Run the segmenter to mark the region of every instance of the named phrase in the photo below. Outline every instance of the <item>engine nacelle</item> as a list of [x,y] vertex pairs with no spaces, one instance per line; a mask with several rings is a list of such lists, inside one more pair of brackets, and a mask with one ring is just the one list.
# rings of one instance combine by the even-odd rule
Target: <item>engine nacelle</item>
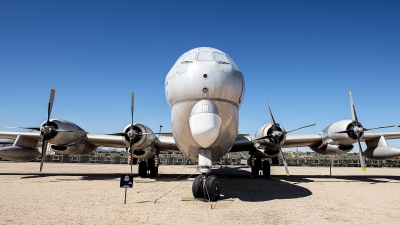
[[39,157],[41,154],[36,148],[32,148],[16,146],[10,146],[6,147],[0,148],[0,158],[13,161],[20,161],[31,160]]
[[78,141],[80,142],[76,142],[64,145],[51,145],[50,147],[53,151],[64,154],[73,155],[84,155],[89,153],[97,149],[97,146],[90,144],[86,143],[86,144],[82,141]]
[[320,154],[327,155],[335,154],[339,154],[351,151],[352,150],[354,146],[352,145],[340,145],[328,144],[324,144],[320,146],[311,146],[310,148],[314,151]]
[[395,147],[391,146],[379,146],[375,148],[370,148],[366,149],[363,153],[364,156],[370,159],[375,159],[382,160],[389,159],[393,159],[397,158],[400,154],[400,148]]
[[[256,143],[257,143],[256,146],[257,148],[265,150],[269,150],[278,148],[278,143],[275,143],[275,140],[271,138],[263,138],[265,139],[257,140]],[[258,138],[260,138],[269,135],[271,135],[273,131],[272,126],[273,125],[268,123],[259,128],[255,135],[256,140]],[[280,145],[283,145],[286,139],[286,134],[282,134],[278,139],[278,140],[280,143]],[[280,131],[285,131],[285,130],[281,125],[276,123],[275,126],[277,126],[277,130]]]
[[[61,119],[50,119],[49,124],[47,124],[47,127],[51,127],[51,132],[45,135],[49,138],[48,139],[50,144],[50,148],[55,151],[63,154],[74,155],[82,155],[87,154],[95,150],[98,147],[92,144],[85,143],[86,132],[80,127],[74,123]],[[46,121],[42,123],[41,127],[46,126]]]
[[[323,145],[329,145],[327,144],[338,145],[344,145],[348,146],[351,145],[357,141],[357,135],[352,132],[343,133],[339,133],[337,132],[342,132],[350,129],[353,125],[353,121],[351,120],[343,120],[334,123],[330,125],[321,132],[321,134]],[[360,139],[364,135],[363,131],[361,134],[360,132]],[[359,122],[358,125],[362,126]]]
[[[49,124],[46,126],[50,126],[53,127],[55,131],[48,134],[49,139],[48,139],[50,143],[58,145],[63,145],[79,141],[82,137],[86,135],[86,132],[84,130],[74,123],[61,119],[50,119]],[[45,126],[46,125],[46,121],[42,123],[41,127]]]
[[[156,137],[154,133],[150,128],[143,124],[139,123],[133,123],[133,128],[135,132],[136,133],[137,133],[136,137],[134,139],[134,146],[135,150],[141,149],[143,150],[149,147],[152,147],[156,139]],[[124,128],[123,133],[127,133],[129,132],[131,128],[131,124],[129,124]]]

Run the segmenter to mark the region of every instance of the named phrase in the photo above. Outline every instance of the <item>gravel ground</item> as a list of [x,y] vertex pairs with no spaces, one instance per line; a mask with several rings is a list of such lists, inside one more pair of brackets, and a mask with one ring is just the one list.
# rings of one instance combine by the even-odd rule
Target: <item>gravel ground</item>
[[192,166],[160,166],[159,170],[160,176],[155,179],[134,176],[134,187],[127,190],[126,204],[124,204],[125,189],[119,187],[120,175],[130,172],[128,165],[45,163],[43,172],[39,174],[39,163],[22,163],[0,162],[0,224],[120,224],[124,223],[145,224],[215,224],[219,223],[250,224],[260,223],[267,224],[399,224],[400,218],[400,168],[367,168],[367,172],[362,172],[360,168],[332,168],[332,176],[329,176],[329,167],[290,167],[291,177],[285,177],[284,167],[271,167],[272,179],[250,178],[250,168],[233,166],[217,168],[212,172],[220,179],[222,190],[222,200],[217,202],[182,201],[182,197],[192,197],[191,190],[192,182],[197,175],[196,168]]

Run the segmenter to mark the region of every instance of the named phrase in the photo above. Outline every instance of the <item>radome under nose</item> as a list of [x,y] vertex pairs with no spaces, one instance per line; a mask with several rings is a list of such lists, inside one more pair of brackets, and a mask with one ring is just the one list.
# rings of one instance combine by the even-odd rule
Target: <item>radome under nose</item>
[[202,100],[196,103],[192,109],[191,114],[189,119],[189,123],[192,136],[199,145],[204,148],[208,148],[218,137],[221,124],[221,119],[218,110],[216,106],[212,101],[206,100]]

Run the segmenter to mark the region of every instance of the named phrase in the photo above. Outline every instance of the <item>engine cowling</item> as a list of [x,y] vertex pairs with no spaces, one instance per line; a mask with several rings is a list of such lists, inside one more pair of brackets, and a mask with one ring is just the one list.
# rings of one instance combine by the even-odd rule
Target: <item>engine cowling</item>
[[[50,133],[46,134],[50,143],[58,145],[63,145],[75,142],[80,139],[87,134],[84,130],[74,123],[61,119],[50,119],[49,123],[47,126],[51,127],[52,131]],[[46,126],[46,121],[44,121],[41,126],[42,127]],[[43,132],[41,134],[43,137]]]
[[[319,146],[311,146],[311,149],[320,154],[339,154],[348,152],[353,150],[353,145],[357,140],[357,136],[350,128],[353,126],[363,127],[359,122],[355,122],[351,120],[344,120],[333,123],[327,127],[321,132],[322,144]],[[360,138],[364,135],[364,131],[359,134]],[[342,132],[347,131],[349,132]]]
[[[74,123],[61,119],[50,119],[49,124],[48,122],[47,127],[51,127],[51,132],[46,134],[49,139],[50,147],[53,151],[65,154],[72,155],[82,155],[87,154],[95,150],[97,146],[85,142],[85,139],[87,132],[80,127]],[[41,127],[45,126],[47,121],[42,123]]]
[[[143,124],[139,123],[133,123],[133,129],[136,135],[135,134],[134,141],[134,147],[136,150],[139,149],[145,149],[149,147],[153,146],[154,142],[156,139],[156,137],[154,133],[150,128]],[[131,129],[131,124],[128,124],[123,130],[124,133],[128,134],[128,133]],[[129,140],[127,140],[128,142],[129,144]]]
[[351,151],[351,149],[352,151],[354,146],[352,145],[342,145],[328,144],[324,144],[320,146],[311,146],[310,148],[314,151],[320,154],[328,155],[331,154],[339,154]]
[[[260,149],[267,150],[274,150],[278,148],[278,143],[275,139],[271,138],[265,138],[256,141],[256,147]],[[268,123],[259,128],[255,135],[256,139],[270,135],[274,132],[274,129],[272,129],[273,124]],[[286,134],[282,134],[278,139],[280,143],[280,145],[283,145],[286,139]],[[279,131],[284,132],[285,130],[281,125],[276,123],[275,126],[276,126],[275,130]]]
[[18,146],[10,146],[6,147],[0,148],[0,158],[1,158],[13,161],[20,161],[31,160],[39,157],[42,154],[35,148],[24,147]]
[[[330,125],[322,131],[321,135],[322,139],[322,142],[327,144],[346,145],[351,145],[357,141],[357,136],[354,132],[350,131],[346,133],[339,133],[350,129],[352,126],[357,125],[362,127],[361,123],[355,124],[354,125],[355,122],[351,120],[343,120],[334,123]],[[364,134],[364,131],[359,134],[361,139]]]

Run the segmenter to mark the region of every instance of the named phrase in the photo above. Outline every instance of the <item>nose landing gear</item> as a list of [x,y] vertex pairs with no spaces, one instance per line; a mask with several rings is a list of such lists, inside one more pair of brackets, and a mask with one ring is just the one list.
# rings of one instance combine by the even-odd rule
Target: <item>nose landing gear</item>
[[220,183],[216,176],[212,175],[208,176],[205,174],[203,174],[196,177],[193,183],[192,190],[193,196],[196,198],[202,198],[211,201],[215,201],[219,199],[221,191],[221,188]]
[[212,171],[212,160],[211,162],[212,154],[211,149],[199,149],[199,159],[198,163],[199,167],[199,172],[203,174],[197,176],[193,182],[192,191],[194,198],[198,198],[205,199],[211,201],[215,201],[219,199],[221,191],[221,186],[219,181],[216,176],[208,174]]

